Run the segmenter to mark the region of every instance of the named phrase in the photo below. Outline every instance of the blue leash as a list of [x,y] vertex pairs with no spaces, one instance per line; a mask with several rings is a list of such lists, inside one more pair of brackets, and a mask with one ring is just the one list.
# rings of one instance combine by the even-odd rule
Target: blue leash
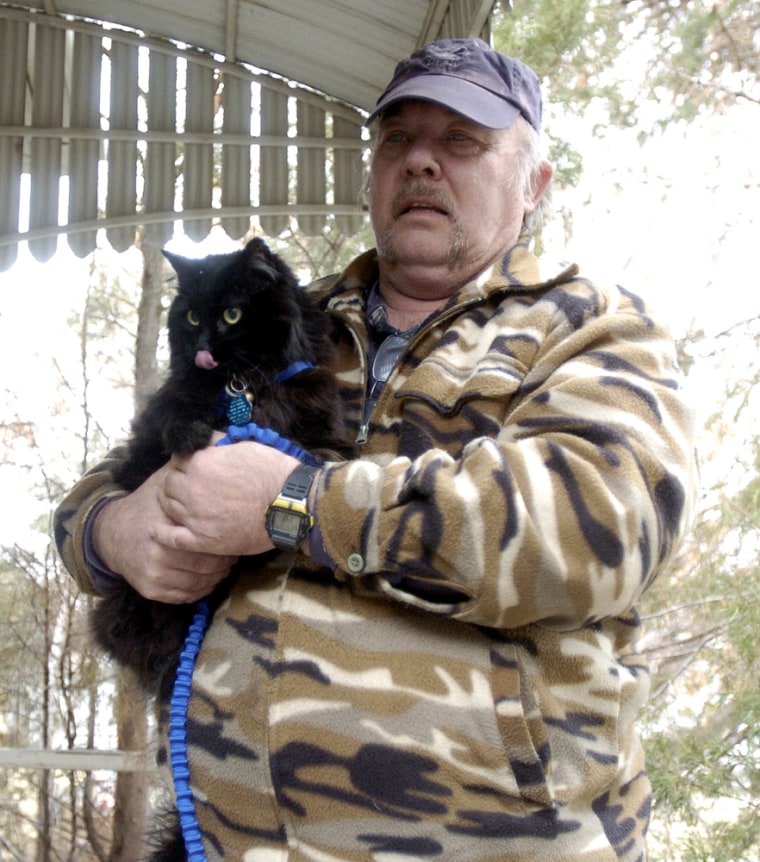
[[[187,747],[187,722],[193,675],[197,658],[211,619],[210,607],[204,598],[199,601],[180,656],[170,704],[169,733],[170,762],[174,781],[177,812],[189,862],[208,862],[203,846],[201,830],[197,819],[192,791],[189,784],[190,771]],[[242,441],[254,441],[270,446],[295,457],[311,466],[319,466],[320,462],[311,454],[286,438],[269,429],[259,427],[256,423],[249,422],[241,425],[232,424],[228,427],[226,436],[218,441],[216,445],[229,445]],[[281,381],[314,366],[305,362],[299,362],[291,365],[277,376],[274,380]]]
[[193,674],[196,660],[210,620],[210,609],[205,599],[199,602],[180,657],[170,705],[169,736],[170,759],[175,789],[177,812],[189,862],[206,862],[206,856],[203,848],[201,830],[196,816],[192,791],[189,784],[190,773],[187,749],[187,721]]
[[272,447],[297,458],[307,465],[317,467],[322,463],[311,454],[288,439],[283,437],[273,430],[266,428],[262,428],[255,423],[251,422],[241,426],[229,426],[226,436],[217,442],[216,446],[228,445],[242,441],[254,441]]

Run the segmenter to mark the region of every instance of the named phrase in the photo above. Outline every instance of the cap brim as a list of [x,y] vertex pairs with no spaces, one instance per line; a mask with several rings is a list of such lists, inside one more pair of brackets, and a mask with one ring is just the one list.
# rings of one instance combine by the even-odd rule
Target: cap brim
[[508,128],[521,112],[517,107],[486,89],[463,79],[450,76],[420,75],[405,81],[383,95],[366,122],[367,127],[392,105],[402,100],[415,99],[433,102],[462,115],[474,122],[488,128],[497,129]]

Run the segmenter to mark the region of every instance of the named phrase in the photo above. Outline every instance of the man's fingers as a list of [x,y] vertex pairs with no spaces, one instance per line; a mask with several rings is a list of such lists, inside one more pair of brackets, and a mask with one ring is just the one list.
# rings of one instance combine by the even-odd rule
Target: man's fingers
[[189,603],[209,594],[216,586],[228,576],[231,568],[237,560],[232,557],[220,557],[204,554],[194,554],[159,547],[153,554],[148,569],[144,571],[140,592],[147,598],[169,603]]
[[[197,553],[197,540],[191,531],[172,518],[174,524],[156,523],[151,527],[151,537],[158,545],[171,551],[184,551],[189,554]],[[172,502],[168,501],[167,506],[172,507]]]
[[144,597],[151,600],[159,601],[166,604],[187,604],[197,601],[212,592],[205,580],[200,584],[183,580],[175,586],[157,585],[153,588],[148,584],[144,593]]
[[182,492],[182,484],[185,477],[184,471],[179,467],[167,470],[163,476],[163,480],[159,485],[157,491],[158,502],[166,517],[177,524],[181,524],[186,516],[186,510],[181,501],[183,497]]

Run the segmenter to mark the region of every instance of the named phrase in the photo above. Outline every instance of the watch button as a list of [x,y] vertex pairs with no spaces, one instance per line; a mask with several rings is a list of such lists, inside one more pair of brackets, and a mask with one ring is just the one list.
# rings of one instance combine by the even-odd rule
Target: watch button
[[349,570],[353,573],[359,573],[364,569],[365,563],[364,559],[360,553],[351,553],[347,559],[347,565]]

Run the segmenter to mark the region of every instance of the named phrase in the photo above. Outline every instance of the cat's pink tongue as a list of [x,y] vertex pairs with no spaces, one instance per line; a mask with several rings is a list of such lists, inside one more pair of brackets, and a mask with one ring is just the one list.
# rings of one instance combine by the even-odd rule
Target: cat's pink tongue
[[214,359],[210,351],[206,350],[197,350],[195,357],[195,363],[197,367],[206,370],[213,370],[218,364]]

